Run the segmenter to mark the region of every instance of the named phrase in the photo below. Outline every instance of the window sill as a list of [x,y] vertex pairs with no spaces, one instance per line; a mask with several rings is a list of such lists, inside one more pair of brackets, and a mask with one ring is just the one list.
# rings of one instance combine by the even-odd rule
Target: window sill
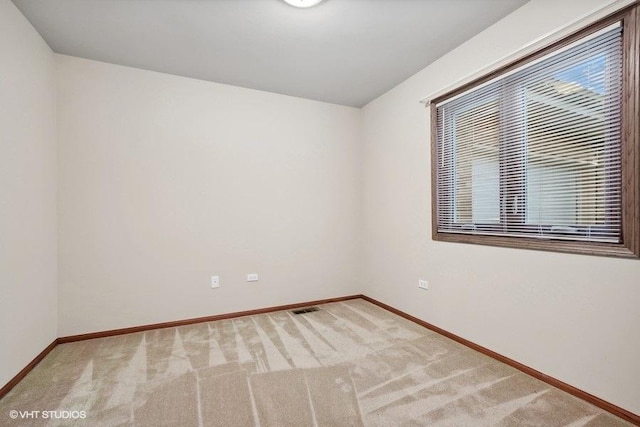
[[491,236],[480,236],[457,233],[445,233],[435,231],[432,236],[434,241],[473,244],[522,249],[539,250],[566,253],[639,259],[640,256],[632,251],[623,244],[603,243],[591,243],[546,239],[515,237]]

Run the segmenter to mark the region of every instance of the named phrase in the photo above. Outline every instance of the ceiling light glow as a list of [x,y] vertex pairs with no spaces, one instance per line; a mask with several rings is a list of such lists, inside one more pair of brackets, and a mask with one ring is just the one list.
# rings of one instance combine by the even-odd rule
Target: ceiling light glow
[[323,0],[284,0],[286,3],[292,6],[300,8],[309,8],[314,6],[320,3]]

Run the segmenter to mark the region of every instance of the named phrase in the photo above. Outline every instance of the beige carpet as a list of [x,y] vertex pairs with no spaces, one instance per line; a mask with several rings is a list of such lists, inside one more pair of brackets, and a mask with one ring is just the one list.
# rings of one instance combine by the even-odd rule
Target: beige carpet
[[[297,315],[287,311],[59,345],[19,384],[0,401],[0,426],[76,425],[97,426],[281,426],[582,426],[631,426],[624,421],[535,379],[362,300],[321,305],[319,311]],[[31,413],[28,419],[24,411],[57,411],[44,419]],[[14,421],[10,416],[10,410],[23,411]],[[77,418],[82,410],[87,418]]]

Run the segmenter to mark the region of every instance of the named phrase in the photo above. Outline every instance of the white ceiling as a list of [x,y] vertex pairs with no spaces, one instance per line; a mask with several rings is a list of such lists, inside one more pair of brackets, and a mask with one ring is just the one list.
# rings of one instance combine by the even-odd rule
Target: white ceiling
[[528,0],[327,0],[312,9],[296,9],[279,0],[12,0],[55,52],[106,62],[339,104],[361,107],[519,7]]

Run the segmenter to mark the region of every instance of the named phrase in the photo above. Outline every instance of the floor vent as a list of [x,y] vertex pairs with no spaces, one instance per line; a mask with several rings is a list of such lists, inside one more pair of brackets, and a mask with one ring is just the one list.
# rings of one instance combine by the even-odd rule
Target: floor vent
[[314,312],[320,310],[316,307],[310,307],[301,309],[295,310],[293,310],[292,313],[297,315],[302,314],[308,313],[310,312]]

